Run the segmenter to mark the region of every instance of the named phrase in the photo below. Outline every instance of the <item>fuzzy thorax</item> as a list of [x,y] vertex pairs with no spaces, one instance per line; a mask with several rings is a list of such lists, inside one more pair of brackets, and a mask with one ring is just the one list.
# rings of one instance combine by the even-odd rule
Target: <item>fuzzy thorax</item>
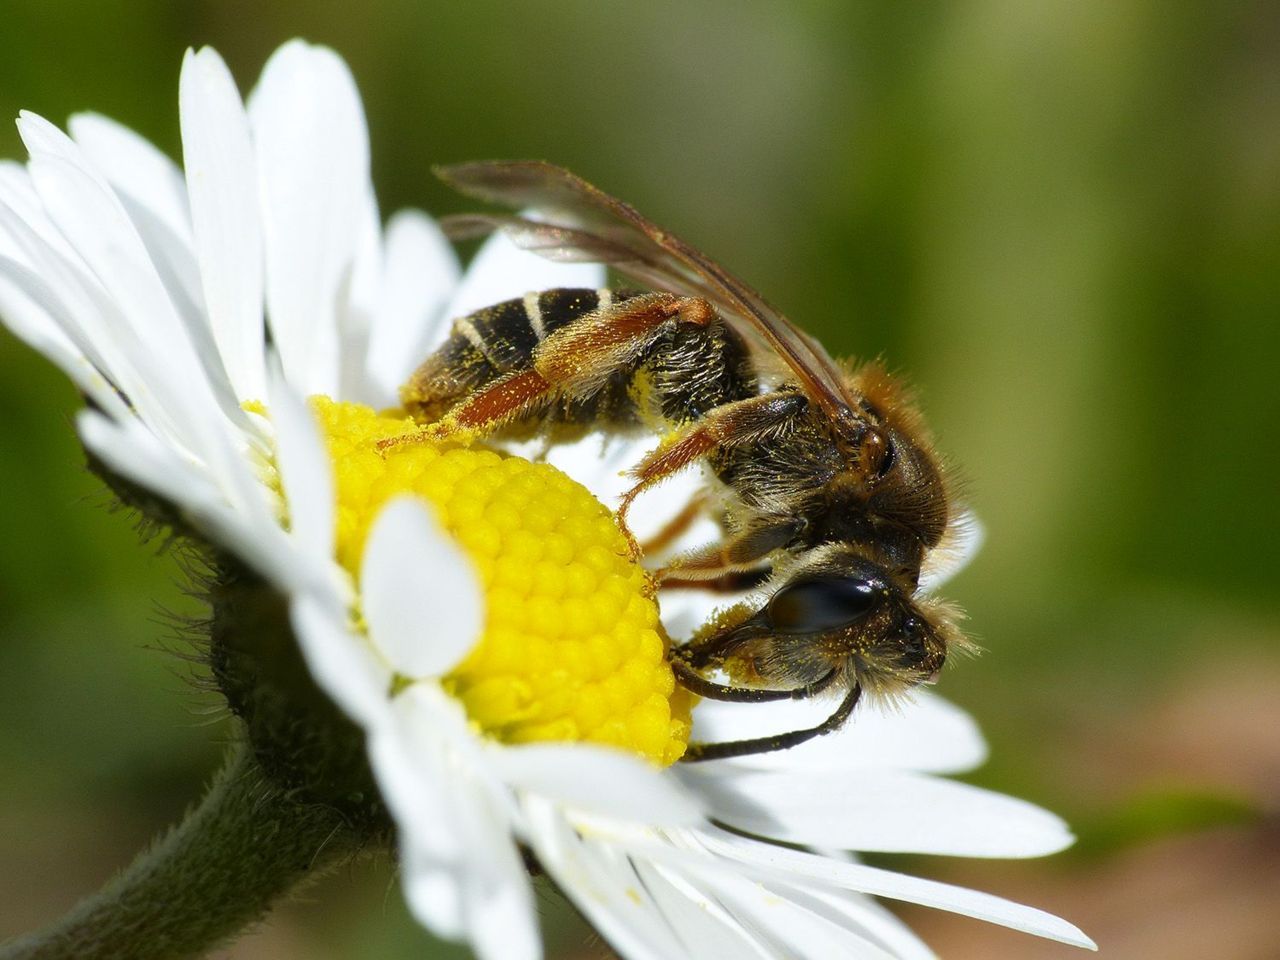
[[[337,502],[337,560],[355,577],[370,528],[383,505],[399,495],[412,494],[429,502],[439,520],[470,557],[484,592],[484,632],[468,656],[443,679],[443,687],[462,702],[475,726],[500,742],[583,741],[618,746],[664,766],[677,760],[685,750],[690,728],[690,696],[674,683],[651,584],[645,572],[631,558],[626,541],[607,510],[586,489],[552,467],[485,449],[417,443],[376,451],[376,440],[417,430],[413,422],[379,415],[359,405],[314,398],[311,405],[320,423],[334,467]],[[423,643],[431,642],[431,624],[422,624]]]

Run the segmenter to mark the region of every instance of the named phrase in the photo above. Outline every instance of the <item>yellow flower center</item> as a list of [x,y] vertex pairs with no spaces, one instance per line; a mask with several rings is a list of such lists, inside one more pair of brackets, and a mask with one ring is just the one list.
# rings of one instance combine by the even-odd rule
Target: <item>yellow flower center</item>
[[[443,679],[444,688],[461,701],[480,731],[502,742],[585,741],[621,747],[664,766],[677,760],[687,747],[692,697],[674,682],[650,577],[631,558],[626,541],[607,510],[585,488],[554,468],[485,449],[417,443],[377,452],[374,441],[418,429],[411,421],[380,415],[366,407],[317,397],[311,400],[334,466],[337,502],[337,560],[355,577],[369,530],[384,503],[406,493],[429,500],[437,517],[470,557],[484,590],[484,632],[470,654]],[[423,643],[431,643],[430,624],[423,624]]]

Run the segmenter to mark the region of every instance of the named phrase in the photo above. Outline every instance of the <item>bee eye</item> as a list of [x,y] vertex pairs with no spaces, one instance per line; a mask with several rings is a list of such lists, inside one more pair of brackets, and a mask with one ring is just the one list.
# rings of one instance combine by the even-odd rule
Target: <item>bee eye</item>
[[766,608],[768,620],[773,628],[784,633],[815,633],[850,625],[870,612],[876,605],[880,591],[875,583],[864,579],[832,577],[822,577],[797,581],[782,588],[770,600]]

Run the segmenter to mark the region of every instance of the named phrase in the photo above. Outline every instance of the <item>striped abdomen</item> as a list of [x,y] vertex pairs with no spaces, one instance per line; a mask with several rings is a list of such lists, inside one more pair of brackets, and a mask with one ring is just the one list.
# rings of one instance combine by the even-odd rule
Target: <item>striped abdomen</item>
[[[625,428],[658,419],[673,423],[696,419],[717,405],[754,394],[756,384],[742,339],[720,320],[706,326],[675,325],[663,330],[625,368],[606,371],[590,396],[554,396],[512,426],[535,427],[544,424],[596,425]],[[586,316],[641,295],[635,290],[552,289],[500,303],[458,319],[445,343],[417,369],[401,394],[407,411],[422,421],[437,421],[454,405],[503,378],[532,368],[538,346],[555,332]]]

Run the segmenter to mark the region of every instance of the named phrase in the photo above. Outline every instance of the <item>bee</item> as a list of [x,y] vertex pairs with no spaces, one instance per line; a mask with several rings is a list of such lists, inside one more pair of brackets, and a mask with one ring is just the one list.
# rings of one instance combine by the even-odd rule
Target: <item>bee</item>
[[486,162],[441,168],[440,177],[467,196],[533,213],[460,215],[444,222],[455,239],[502,230],[520,246],[554,260],[602,262],[641,289],[552,289],[501,303],[457,320],[447,341],[421,364],[401,391],[404,407],[433,437],[545,436],[551,443],[594,430],[659,432],[664,438],[635,466],[617,515],[625,532],[627,511],[639,493],[697,463],[705,464],[724,536],[662,571],[663,583],[730,592],[754,587],[761,600],[732,607],[671,652],[671,664],[680,683],[705,698],[742,702],[793,700],[839,691],[839,704],[821,724],[772,736],[688,746],[687,762],[785,749],[835,730],[851,716],[864,690],[889,698],[936,678],[950,651],[966,648],[954,608],[921,595],[921,573],[958,538],[963,518],[921,417],[905,389],[877,363],[854,369],[835,362],[822,346],[717,263],[631,208],[566,170],[541,162]]

